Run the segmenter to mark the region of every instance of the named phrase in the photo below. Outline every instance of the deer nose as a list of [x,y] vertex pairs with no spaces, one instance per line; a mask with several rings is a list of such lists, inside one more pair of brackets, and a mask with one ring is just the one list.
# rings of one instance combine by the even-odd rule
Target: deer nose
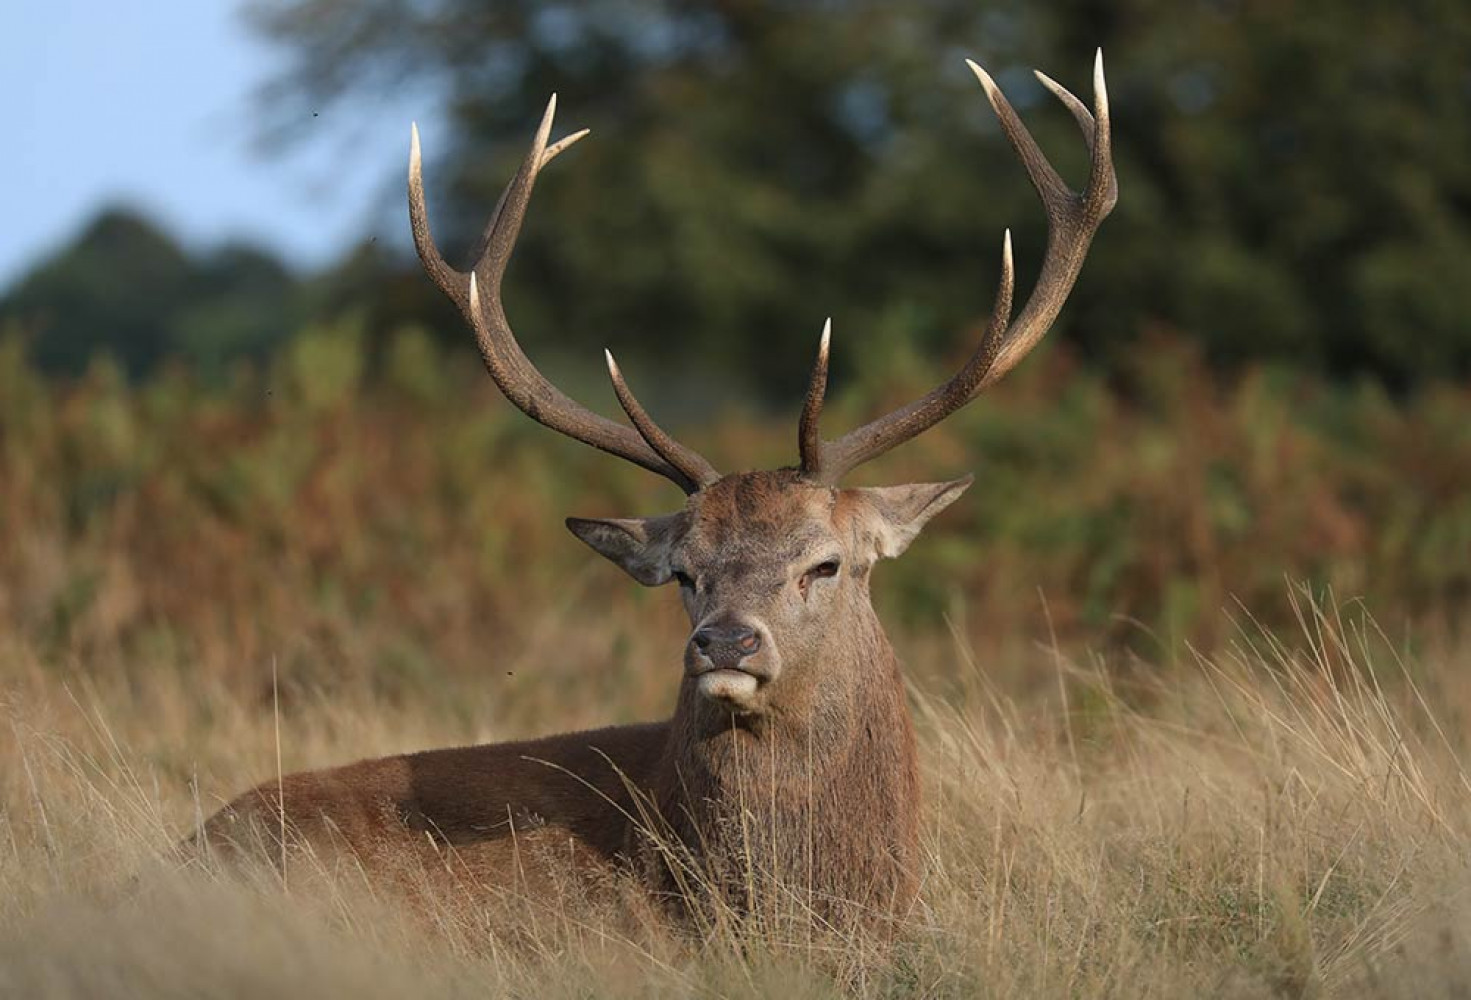
[[761,638],[755,630],[745,625],[735,624],[706,625],[696,631],[691,640],[696,649],[718,668],[734,667],[741,660],[757,652],[761,646]]

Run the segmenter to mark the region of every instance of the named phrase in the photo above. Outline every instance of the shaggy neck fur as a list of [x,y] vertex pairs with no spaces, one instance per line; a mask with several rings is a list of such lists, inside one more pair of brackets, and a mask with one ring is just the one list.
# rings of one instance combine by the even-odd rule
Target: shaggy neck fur
[[836,645],[854,658],[852,662],[825,662],[804,673],[812,683],[798,684],[760,716],[735,717],[702,700],[686,680],[670,730],[668,754],[654,785],[657,810],[672,848],[642,851],[661,887],[684,907],[693,899],[711,900],[721,912],[770,918],[786,915],[809,922],[813,914],[831,924],[846,925],[872,914],[903,918],[917,890],[919,788],[913,734],[897,660],[867,600],[836,627],[846,633]]

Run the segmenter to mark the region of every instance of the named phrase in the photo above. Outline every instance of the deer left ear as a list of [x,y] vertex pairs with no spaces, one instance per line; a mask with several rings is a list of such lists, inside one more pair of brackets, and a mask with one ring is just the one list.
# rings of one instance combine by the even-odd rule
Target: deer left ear
[[646,586],[658,586],[672,579],[669,555],[672,542],[677,530],[678,515],[660,517],[621,519],[594,519],[566,518],[566,525],[573,534]]
[[928,521],[956,500],[973,482],[973,475],[949,482],[913,484],[889,487],[856,488],[849,491],[861,500],[863,527],[872,540],[878,557],[891,558],[903,553]]

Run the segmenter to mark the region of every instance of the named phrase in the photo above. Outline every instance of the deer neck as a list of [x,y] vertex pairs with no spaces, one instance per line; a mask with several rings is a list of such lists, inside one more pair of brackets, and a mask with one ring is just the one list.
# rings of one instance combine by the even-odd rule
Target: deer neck
[[655,791],[660,817],[718,885],[733,881],[748,887],[750,870],[771,874],[783,882],[813,888],[822,898],[888,905],[911,898],[917,874],[919,790],[914,738],[897,659],[872,610],[866,609],[831,647],[832,656],[806,673],[816,681],[762,716],[736,717],[718,711],[686,684],[671,724],[669,749]]

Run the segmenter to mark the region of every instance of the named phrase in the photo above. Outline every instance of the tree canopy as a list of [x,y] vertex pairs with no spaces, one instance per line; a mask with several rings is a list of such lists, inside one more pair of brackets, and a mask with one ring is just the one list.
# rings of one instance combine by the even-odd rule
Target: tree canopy
[[[576,3],[539,0],[253,0],[249,22],[285,54],[282,73],[261,93],[262,132],[281,141],[307,141],[312,112],[337,102],[365,107],[406,87],[432,94],[444,114],[424,134],[435,233],[450,251],[470,246],[519,159],[550,93],[560,93],[559,134],[587,126],[595,133],[541,180],[508,282],[507,308],[533,355],[569,351],[594,363],[602,346],[792,396],[826,315],[835,318],[835,367],[883,372],[911,350],[941,360],[964,352],[991,304],[1003,227],[1014,229],[1020,294],[1027,294],[1044,244],[1044,217],[962,58],[973,57],[991,70],[1064,174],[1080,184],[1085,152],[1072,121],[1026,71],[1035,65],[1086,97],[1094,46],[1106,53],[1121,201],[1101,232],[1056,334],[1100,364],[1117,367],[1152,336],[1189,337],[1218,368],[1261,359],[1339,375],[1371,374],[1393,385],[1471,373],[1471,287],[1460,275],[1471,251],[1471,8],[1454,0],[1250,2],[1246,0],[1067,0],[1043,5],[1015,0],[781,0],[586,0]],[[300,320],[351,311],[377,333],[422,320],[458,339],[464,331],[409,258],[364,242],[306,296],[285,295],[279,266],[244,248],[193,261],[141,220],[111,214],[23,282],[0,307],[39,330],[37,352],[48,366],[70,367],[101,342],[123,340],[134,369],[173,351],[208,360],[260,349]]]
[[0,300],[0,316],[19,320],[32,333],[30,352],[43,370],[74,374],[84,369],[94,354],[106,350],[134,376],[149,370],[166,358],[180,358],[210,372],[235,357],[263,354],[281,340],[296,323],[297,281],[277,259],[264,250],[241,244],[228,244],[204,253],[192,254],[159,227],[130,209],[115,207],[104,209],[66,246],[39,264]]
[[514,317],[563,344],[650,343],[660,354],[764,369],[805,364],[824,315],[834,313],[841,359],[901,339],[945,351],[988,309],[1002,227],[1014,227],[1023,283],[1041,255],[1043,217],[961,58],[970,55],[992,70],[1064,173],[1077,177],[1084,151],[1071,122],[1025,71],[1033,65],[1086,94],[1093,47],[1106,51],[1121,192],[1065,316],[1062,333],[1095,357],[1117,357],[1151,329],[1184,331],[1220,364],[1265,357],[1335,372],[1371,371],[1392,381],[1471,371],[1471,290],[1458,277],[1471,248],[1470,9],[1451,0],[1255,3],[1244,0],[1077,0],[1048,4],[946,0],[700,0],[696,2],[476,0],[256,0],[252,20],[293,59],[264,97],[284,135],[296,110],[412,84],[441,94],[451,134],[425,136],[437,229],[466,246],[492,207],[550,92],[561,94],[562,128],[592,127],[594,134],[540,185],[507,298]]

